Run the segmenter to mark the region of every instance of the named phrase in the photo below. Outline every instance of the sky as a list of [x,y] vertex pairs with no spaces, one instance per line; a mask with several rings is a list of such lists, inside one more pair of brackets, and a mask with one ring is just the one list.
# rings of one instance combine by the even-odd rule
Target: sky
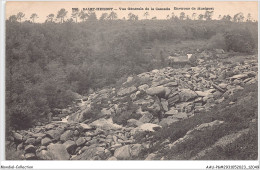
[[[127,18],[127,17],[130,12],[134,14],[139,16],[139,19],[145,19],[144,15],[145,11],[149,13],[148,19],[151,19],[153,17],[157,17],[157,19],[166,19],[167,15],[171,16],[173,12],[178,16],[181,12],[185,12],[186,15],[192,16],[193,13],[200,14],[204,14],[206,10],[198,10],[198,7],[203,8],[214,8],[214,10],[208,10],[210,11],[214,11],[213,19],[217,19],[219,15],[229,15],[233,17],[236,13],[242,12],[246,18],[249,12],[254,20],[258,20],[258,1],[237,1],[239,2],[232,1],[230,2],[226,1],[222,1],[215,2],[209,1],[201,2],[203,1],[196,2],[192,1],[180,2],[181,1],[169,2],[156,1],[149,2],[145,1],[141,2],[111,2],[107,1],[103,2],[94,2],[86,1],[74,2],[69,2],[55,1],[57,2],[47,1],[43,2],[37,1],[23,1],[7,1],[6,4],[6,19],[8,19],[10,15],[15,15],[19,12],[23,12],[25,15],[25,19],[29,20],[32,13],[37,13],[38,17],[35,22],[43,22],[46,20],[46,16],[52,13],[56,16],[58,11],[62,8],[64,8],[68,11],[67,20],[71,15],[72,8],[79,8],[79,10],[86,8],[95,8],[95,11],[98,18],[100,17],[102,13],[110,13],[112,10],[118,14],[118,18],[122,19],[123,17]],[[96,8],[114,8],[107,10],[97,11]],[[143,8],[143,10],[130,10],[127,8]],[[156,10],[156,8],[167,8],[171,10]],[[176,10],[176,8],[191,8],[188,10],[182,10],[180,9]],[[120,10],[120,8],[126,8],[126,10]],[[151,10],[152,7],[155,10]]]

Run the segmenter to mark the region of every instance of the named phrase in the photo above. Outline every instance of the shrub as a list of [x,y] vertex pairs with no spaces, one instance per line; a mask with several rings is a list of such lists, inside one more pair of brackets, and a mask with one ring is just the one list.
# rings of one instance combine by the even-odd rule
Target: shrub
[[253,38],[249,30],[234,29],[234,30],[229,31],[224,34],[227,51],[232,50],[236,52],[251,53],[255,47],[255,43]]
[[210,38],[207,48],[210,49],[226,49],[226,44],[224,35],[220,33],[219,33],[215,35]]

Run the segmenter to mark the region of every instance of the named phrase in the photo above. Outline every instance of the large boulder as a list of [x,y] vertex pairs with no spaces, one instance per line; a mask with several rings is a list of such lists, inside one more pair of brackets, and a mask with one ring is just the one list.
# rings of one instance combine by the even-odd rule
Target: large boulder
[[109,130],[110,128],[110,130],[113,129],[115,130],[120,129],[123,127],[121,126],[116,124],[115,125],[110,117],[110,119],[106,119],[103,118],[99,119],[91,123],[90,126],[93,127]]
[[80,146],[85,144],[86,140],[84,137],[79,137],[81,138],[78,138],[76,142],[77,146]]
[[153,116],[151,113],[147,112],[145,112],[141,118],[138,120],[143,123],[148,123],[152,120]]
[[144,148],[142,145],[143,144],[134,144],[132,145],[131,146],[130,153],[132,158],[138,158],[138,156],[139,156],[141,152]]
[[36,160],[37,158],[35,154],[36,153],[26,153],[24,156],[26,160]]
[[135,119],[131,119],[127,120],[127,126],[133,127],[137,127],[143,124],[143,123]]
[[68,121],[70,123],[76,122],[80,123],[84,121],[86,118],[87,117],[93,113],[91,112],[92,110],[90,106],[88,106],[86,107],[82,110],[77,111],[79,112],[74,113],[69,116]]
[[58,140],[59,140],[61,135],[64,131],[64,129],[60,128],[59,129],[51,130],[47,131],[46,134],[47,136],[53,139]]
[[60,140],[63,142],[68,140],[72,138],[73,136],[73,131],[69,130],[65,131],[60,137]]
[[178,110],[176,109],[172,109],[170,110],[164,113],[166,114],[163,115],[167,116],[171,116],[177,114],[178,114]]
[[182,102],[185,102],[189,100],[193,99],[197,97],[197,93],[189,89],[181,89],[181,92],[179,93],[180,99]]
[[21,134],[14,132],[13,135],[14,139],[19,142],[22,142],[23,140],[23,136]]
[[126,146],[123,146],[115,150],[114,155],[117,159],[122,160],[129,160],[131,157],[130,150],[130,146],[128,145],[124,145]]
[[145,91],[150,87],[146,84],[144,84],[138,87],[139,92],[140,91]]
[[163,118],[159,123],[159,125],[163,127],[168,126],[174,123],[180,121],[176,118],[172,117],[167,117],[169,118]]
[[26,146],[24,150],[26,154],[27,153],[35,153],[36,149],[33,145],[30,145]]
[[153,132],[161,128],[161,126],[156,124],[148,123],[144,123],[146,124],[143,124],[138,127],[137,126],[137,130],[144,131],[148,131]]
[[73,141],[69,140],[64,143],[63,144],[65,147],[68,153],[73,154],[74,154],[75,151],[77,147],[76,143]]
[[37,155],[40,159],[49,160],[69,160],[70,158],[69,152],[68,154],[66,147],[64,146],[66,145],[61,144],[50,144],[49,146],[48,144],[47,151],[46,150],[42,150],[39,155]]
[[92,127],[86,124],[82,123],[80,123],[80,129],[81,127],[83,131],[87,131],[93,129]]
[[101,147],[95,147],[89,146],[91,147],[86,148],[86,150],[81,154],[74,157],[73,160],[99,160],[103,159],[102,160],[106,159],[105,154],[105,148]]
[[46,137],[41,140],[41,144],[42,146],[46,146],[50,144],[52,141],[50,138]]
[[137,88],[134,86],[130,86],[132,87],[125,88],[121,88],[117,93],[118,96],[124,96],[129,95],[137,91]]
[[162,86],[158,86],[156,87],[152,87],[147,89],[146,92],[147,94],[152,96],[155,95],[162,97],[164,97],[166,92],[166,87]]
[[34,144],[36,140],[34,139],[36,138],[28,138],[25,142],[25,144]]

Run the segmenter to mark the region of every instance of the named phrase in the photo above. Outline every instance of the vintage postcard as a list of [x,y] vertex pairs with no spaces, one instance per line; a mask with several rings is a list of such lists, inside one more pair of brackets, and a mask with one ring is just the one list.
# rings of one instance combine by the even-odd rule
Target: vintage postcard
[[1,86],[3,90],[2,127],[3,151],[0,169],[124,169],[143,169],[259,169],[258,156],[258,1],[177,1],[173,2],[155,1],[112,2],[70,1],[8,1],[2,4],[3,34],[2,58],[4,70],[2,74],[4,82]]

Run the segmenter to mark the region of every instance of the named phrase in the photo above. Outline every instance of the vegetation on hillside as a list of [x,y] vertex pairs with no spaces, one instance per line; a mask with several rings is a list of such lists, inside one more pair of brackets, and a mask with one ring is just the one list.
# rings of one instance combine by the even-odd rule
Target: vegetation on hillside
[[[187,40],[199,40],[212,42],[210,48],[219,48],[219,43],[223,49],[249,53],[257,49],[257,23],[253,22],[233,22],[223,19],[219,21],[210,19],[200,20],[181,19],[175,16],[168,20],[137,20],[130,16],[128,20],[116,20],[116,14],[110,14],[99,20],[98,21],[94,13],[85,14],[78,11],[80,14],[79,18],[82,22],[76,22],[77,15],[71,20],[65,21],[66,11],[63,10],[58,13],[57,17],[60,23],[54,22],[54,14],[49,14],[46,23],[34,23],[37,18],[37,13],[31,16],[31,22],[22,22],[24,14],[20,13],[15,16],[11,16],[6,22],[6,106],[7,130],[10,128],[21,129],[30,127],[55,108],[66,108],[78,95],[76,94],[87,95],[90,89],[98,89],[109,85],[114,84],[122,78],[150,70],[167,66],[164,59],[169,53],[156,45],[163,43],[175,44]],[[217,46],[213,44],[217,41]]]

